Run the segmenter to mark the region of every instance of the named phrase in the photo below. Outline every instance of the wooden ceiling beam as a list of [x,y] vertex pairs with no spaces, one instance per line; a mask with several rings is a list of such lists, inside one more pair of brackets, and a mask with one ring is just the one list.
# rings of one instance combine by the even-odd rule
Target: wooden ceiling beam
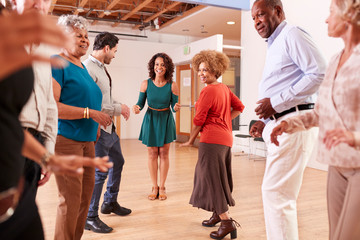
[[[180,4],[182,3],[180,2],[175,2],[171,4],[166,7],[162,10],[151,16],[145,19],[144,22],[146,23],[156,18],[162,14],[170,10]],[[134,25],[133,29],[137,29],[141,26],[140,24],[135,26]]]
[[[81,1],[78,7],[83,7],[87,4],[88,0],[81,0]],[[75,15],[78,15],[79,13],[78,9],[77,8],[73,14]]]
[[199,5],[185,12],[180,16],[174,18],[170,20],[159,26],[159,29],[152,29],[152,31],[157,31],[176,22],[196,12],[201,10],[202,9],[206,7],[207,6]]
[[173,3],[165,8],[165,9],[151,16],[144,20],[144,22],[148,22],[156,18],[162,14],[170,10],[180,4],[182,3],[180,2],[175,2]]
[[136,7],[130,12],[121,18],[121,20],[126,20],[137,12],[143,8],[151,2],[154,0],[146,0],[140,4]]
[[[121,0],[114,0],[104,9],[106,10],[110,10],[114,8]],[[99,18],[103,18],[105,15],[105,13],[103,12],[99,14],[98,17]],[[93,25],[97,24],[98,20],[96,20],[91,23]]]
[[[121,20],[126,20],[140,10],[153,1],[154,0],[146,0],[134,8],[131,12],[127,13],[126,15],[121,18]],[[115,27],[117,26],[121,23],[117,22],[110,26]]]

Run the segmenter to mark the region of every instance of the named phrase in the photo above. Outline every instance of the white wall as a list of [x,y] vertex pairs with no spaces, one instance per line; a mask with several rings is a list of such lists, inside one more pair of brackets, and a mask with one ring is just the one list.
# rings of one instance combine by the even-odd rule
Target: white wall
[[[207,49],[215,50],[220,51],[222,52],[223,46],[223,35],[219,34],[213,36],[196,41],[186,44],[181,45],[175,48],[168,51],[167,52],[172,59],[174,63],[176,65],[189,63],[194,56],[195,55],[201,51]],[[183,52],[185,46],[187,46],[191,49],[189,54],[184,54],[184,50]]]
[[[242,25],[241,44],[243,48],[241,62],[241,98],[246,107],[241,119],[241,124],[248,124],[251,119],[257,119],[257,118],[254,112],[258,98],[258,85],[260,80],[261,80],[266,51],[266,42],[258,34],[254,28],[253,22],[250,11],[242,13]],[[333,39],[327,36],[327,26],[325,22],[329,12],[329,8],[331,0],[304,0],[300,1],[288,0],[282,0],[286,18],[289,23],[297,25],[305,29],[313,37],[327,60],[342,48],[343,45],[340,39]],[[247,127],[242,127],[241,132],[247,132]],[[253,1],[251,1],[252,6]]]
[[[143,37],[134,37],[118,35],[119,39],[125,40],[129,40],[141,42],[155,42],[160,43],[179,44],[183,44],[201,39],[201,38],[197,37],[185,36],[170,34],[158,33],[158,32],[145,29],[141,31],[137,29],[132,29],[132,25],[121,24],[115,28],[111,27],[111,23],[104,22],[100,21],[95,25],[91,25],[90,28],[91,31],[99,31],[97,32],[107,31],[120,34],[126,34],[130,35],[145,36]],[[95,36],[97,33],[90,33]]]
[[[113,83],[113,89],[112,93],[114,99],[129,106],[130,108],[137,103],[141,82],[148,78],[148,73],[147,64],[153,55],[159,52],[165,52],[177,45],[164,43],[148,42],[125,40],[120,40],[118,46],[118,51],[116,57],[107,68],[112,77]],[[131,112],[128,122],[121,118],[121,139],[137,139],[139,136],[142,120],[146,109],[146,107],[140,114],[136,115]]]

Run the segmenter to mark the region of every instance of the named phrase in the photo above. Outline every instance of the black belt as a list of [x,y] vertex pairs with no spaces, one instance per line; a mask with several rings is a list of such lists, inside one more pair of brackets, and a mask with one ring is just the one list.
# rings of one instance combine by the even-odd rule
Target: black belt
[[28,131],[28,132],[34,136],[38,136],[36,135],[40,134],[40,132],[32,128],[27,127],[23,127],[23,129]]
[[[294,108],[291,108],[280,113],[276,113],[272,116],[269,118],[272,120],[277,119],[285,115],[296,111],[296,107],[292,107]],[[314,103],[310,103],[308,104],[303,104],[297,105],[297,107],[299,111],[304,110],[314,109],[315,104]]]

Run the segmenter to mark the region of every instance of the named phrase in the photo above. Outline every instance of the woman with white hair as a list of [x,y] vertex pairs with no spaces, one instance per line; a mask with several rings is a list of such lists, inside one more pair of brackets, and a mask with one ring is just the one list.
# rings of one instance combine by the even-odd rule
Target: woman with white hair
[[359,186],[360,178],[360,89],[359,81],[360,71],[360,0],[332,0],[329,16],[326,21],[328,25],[328,35],[332,37],[341,38],[345,45],[343,50],[331,59],[323,82],[319,89],[319,96],[315,108],[312,112],[282,121],[278,127],[274,128],[270,138],[278,146],[281,136],[277,139],[282,133],[291,133],[319,126],[319,139],[318,160],[329,165],[328,173],[327,194],[330,235],[330,240],[349,239],[360,239],[360,200],[360,190]]
[[[67,32],[71,33],[74,39],[74,44],[68,48],[64,48],[60,54],[52,57],[55,58],[61,58],[69,64],[63,68],[52,68],[54,97],[57,102],[59,119],[58,124],[58,135],[56,141],[55,150],[56,154],[63,155],[73,154],[82,156],[95,157],[95,152],[94,143],[97,139],[97,135],[99,132],[99,124],[105,126],[109,125],[112,120],[108,115],[101,112],[102,93],[100,89],[90,76],[85,67],[81,62],[80,58],[86,54],[89,44],[87,29],[87,21],[82,17],[74,15],[63,15],[58,19],[58,24],[64,27]],[[84,167],[84,171],[82,175],[78,176],[67,176],[55,174],[57,184],[59,191],[59,202],[56,221],[55,234],[54,239],[67,239],[71,240],[80,239],[83,232],[93,190],[95,178],[95,169],[92,167]]]

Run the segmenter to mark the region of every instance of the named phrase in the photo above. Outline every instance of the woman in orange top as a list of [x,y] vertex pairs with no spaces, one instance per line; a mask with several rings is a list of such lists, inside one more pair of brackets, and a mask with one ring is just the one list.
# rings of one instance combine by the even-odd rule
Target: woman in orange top
[[236,227],[233,219],[231,219],[228,213],[228,206],[234,206],[235,202],[231,195],[233,187],[231,168],[231,149],[233,141],[232,132],[232,124],[231,120],[238,116],[243,111],[244,106],[237,96],[234,95],[227,86],[216,81],[225,71],[228,67],[229,63],[228,57],[223,53],[212,50],[205,50],[194,56],[192,62],[194,70],[198,72],[198,76],[201,82],[208,85],[201,92],[198,100],[195,106],[196,114],[193,120],[194,124],[189,141],[180,146],[188,146],[192,145],[199,132],[201,132],[197,165],[195,171],[193,192],[189,203],[196,207],[213,212],[212,217],[208,220],[203,221],[202,226],[210,227],[221,221],[218,231],[211,232],[210,237],[216,239],[221,239],[231,232],[231,238],[236,238]]

